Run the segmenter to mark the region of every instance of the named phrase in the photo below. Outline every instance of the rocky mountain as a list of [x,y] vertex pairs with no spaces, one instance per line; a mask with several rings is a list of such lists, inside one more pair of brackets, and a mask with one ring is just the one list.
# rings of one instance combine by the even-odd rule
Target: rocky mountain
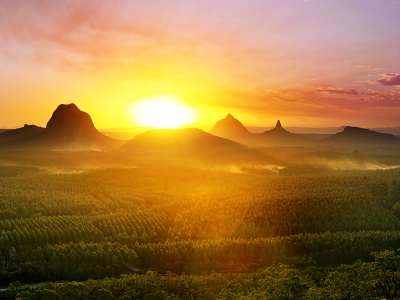
[[338,146],[400,146],[400,140],[395,137],[394,135],[390,134],[376,132],[371,130],[362,128],[346,126],[343,131],[335,134],[329,137],[319,141],[319,143],[327,145]]
[[138,135],[120,147],[120,152],[162,153],[169,154],[187,154],[206,153],[242,149],[246,148],[245,146],[233,141],[218,137],[197,128],[187,128],[183,129],[165,129],[151,130]]
[[216,122],[210,133],[214,135],[238,141],[246,141],[252,134],[244,125],[230,114],[228,114],[225,119]]
[[89,114],[80,110],[75,104],[62,104],[57,107],[44,130],[34,135],[28,137],[15,140],[7,144],[8,147],[27,149],[40,149],[63,150],[106,150],[114,148],[120,145],[120,141],[108,137],[99,132],[94,126],[93,122]]

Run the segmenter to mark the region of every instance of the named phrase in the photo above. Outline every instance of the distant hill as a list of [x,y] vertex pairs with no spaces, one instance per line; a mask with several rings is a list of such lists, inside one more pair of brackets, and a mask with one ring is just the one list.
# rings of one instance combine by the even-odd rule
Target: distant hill
[[95,127],[89,114],[82,111],[74,104],[70,104],[66,105],[62,104],[57,107],[44,130],[34,135],[7,143],[8,147],[27,149],[40,149],[63,150],[106,150],[114,148],[120,145],[120,141],[108,137],[99,132]]
[[149,130],[155,129],[157,128],[153,127],[147,126],[149,127],[121,127],[113,128],[99,129],[100,132],[107,136],[118,140],[122,140],[126,141],[131,139],[135,137],[137,135],[141,133],[143,133]]
[[[300,134],[329,134],[331,135],[343,131],[346,126],[342,126],[340,127],[285,127],[285,129],[293,133]],[[367,128],[367,129],[378,132],[383,133],[387,133],[395,135],[400,135],[400,127],[382,127],[380,128]],[[273,129],[271,127],[245,126],[249,131],[253,133],[261,133],[267,130]]]
[[307,137],[289,132],[283,128],[280,121],[278,120],[276,127],[262,133],[252,133],[239,121],[230,114],[228,114],[226,118],[218,121],[210,132],[215,135],[249,145],[260,146],[295,146],[305,144],[310,140]]
[[385,127],[383,128],[370,128],[370,130],[371,130],[382,133],[387,133],[395,135],[400,135],[400,127]]
[[12,141],[26,138],[37,134],[44,131],[46,129],[45,128],[34,125],[29,125],[25,124],[24,127],[20,128],[7,130],[0,134],[0,143]]
[[119,140],[127,141],[133,138],[137,135],[141,133],[143,133],[143,131],[141,132],[113,132],[101,131],[101,133],[108,137]]
[[150,126],[146,126],[148,127],[119,127],[107,128],[99,129],[100,132],[110,132],[121,133],[125,132],[129,133],[134,132],[142,133],[148,131],[148,130],[157,129],[157,128]]
[[328,145],[337,146],[355,146],[359,145],[364,146],[400,146],[400,140],[395,137],[394,135],[390,134],[376,132],[371,130],[362,128],[346,126],[343,131],[335,134],[327,138],[320,140],[319,143]]
[[184,129],[165,129],[151,130],[138,135],[120,147],[120,151],[125,152],[167,153],[184,154],[206,153],[230,150],[235,150],[247,148],[245,146],[233,141],[218,137],[197,128],[186,128]]

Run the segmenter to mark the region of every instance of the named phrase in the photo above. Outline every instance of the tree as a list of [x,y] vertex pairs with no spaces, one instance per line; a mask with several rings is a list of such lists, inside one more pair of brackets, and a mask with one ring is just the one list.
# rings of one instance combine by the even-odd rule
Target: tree
[[29,299],[32,300],[58,300],[59,298],[57,292],[53,290],[48,289],[44,288],[46,289],[39,289],[35,290],[33,294]]
[[376,280],[375,288],[379,295],[384,297],[389,300],[396,299],[400,292],[400,256],[396,255],[394,251],[385,250],[387,251],[372,253],[375,258],[375,262],[371,263],[370,270]]
[[10,283],[8,286],[11,291],[17,291],[21,289],[22,287],[22,286],[19,281],[15,281],[15,282]]
[[128,296],[130,295],[124,294],[122,296],[117,299],[120,300],[132,300],[132,297]]
[[277,264],[279,265],[274,265],[266,269],[265,273],[264,278],[259,281],[259,284],[265,292],[265,296],[274,299],[302,299],[311,285],[310,280],[307,276],[301,274],[300,270],[292,269],[285,265]]
[[93,298],[96,300],[111,300],[116,298],[112,293],[112,292],[103,288],[98,290],[93,294]]
[[70,282],[72,283],[65,284],[61,286],[58,290],[60,297],[61,300],[83,300],[90,299],[89,293],[89,289],[83,284],[75,282]]

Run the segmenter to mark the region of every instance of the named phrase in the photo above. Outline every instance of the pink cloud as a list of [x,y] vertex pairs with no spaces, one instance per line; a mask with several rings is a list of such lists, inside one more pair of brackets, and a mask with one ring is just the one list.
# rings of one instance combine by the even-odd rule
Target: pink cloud
[[400,74],[394,73],[388,73],[386,74],[379,74],[384,77],[386,77],[385,78],[373,81],[371,82],[374,83],[379,83],[386,86],[400,85]]
[[[305,89],[299,90],[267,90],[267,96],[271,98],[278,99],[287,102],[296,103],[313,107],[338,108],[346,110],[363,110],[369,108],[400,108],[400,93],[393,91],[385,93],[380,93],[375,90],[369,90],[366,92],[358,92],[353,89],[345,89],[339,88],[335,89],[331,88],[311,87],[306,87]],[[319,96],[314,92],[325,92],[331,94],[331,95],[324,97]],[[348,94],[350,96],[355,95],[359,96],[355,99],[350,99],[344,96]],[[332,94],[343,94],[340,96],[336,96]],[[339,93],[335,93],[335,91],[340,91]]]

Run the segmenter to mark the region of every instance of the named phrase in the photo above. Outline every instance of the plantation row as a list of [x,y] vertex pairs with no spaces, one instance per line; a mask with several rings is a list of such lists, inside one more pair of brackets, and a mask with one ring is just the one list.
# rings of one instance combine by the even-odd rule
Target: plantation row
[[17,254],[13,258],[0,272],[0,282],[4,283],[18,280],[22,282],[36,282],[61,279],[72,280],[84,280],[88,278],[102,278],[106,276],[119,276],[123,268],[128,271],[132,272],[132,268],[136,269],[139,264],[138,258],[135,252],[125,246],[114,243],[106,243],[86,244],[81,242],[79,243],[73,243],[49,246],[27,251]]
[[323,266],[335,265],[343,263],[352,263],[360,259],[366,261],[371,259],[370,253],[386,249],[400,249],[400,231],[361,231],[355,233],[345,232],[314,234],[302,234],[285,237],[245,239],[195,240],[190,240],[178,242],[167,242],[163,243],[134,245],[133,249],[138,255],[142,268],[151,268],[163,273],[170,271],[178,273],[184,272],[189,274],[194,273],[209,272],[213,270],[220,272],[247,272],[270,265],[274,262],[288,263],[300,266],[314,265]]
[[150,169],[122,169],[88,172],[80,174],[48,174],[25,178],[14,178],[0,179],[0,219],[25,218],[39,214],[46,216],[71,215],[103,214],[121,211],[136,211],[136,209],[178,200],[179,195],[164,191],[171,187],[177,187],[183,183],[193,181],[205,176],[203,171],[181,168],[166,169],[160,168]]
[[178,167],[141,169],[117,169],[94,171],[80,174],[54,175],[38,175],[33,177],[4,179],[0,180],[0,220],[18,219],[39,216],[76,216],[99,215],[114,213],[134,213],[140,209],[151,209],[168,214],[171,226],[175,227],[191,238],[202,238],[278,236],[301,233],[318,233],[328,231],[387,230],[400,230],[400,169],[377,171],[342,172],[326,175],[311,175],[296,177],[278,177],[236,174],[206,171]]
[[[172,231],[175,239],[203,239],[227,237],[250,238],[277,236],[286,236],[291,234],[370,230],[400,230],[400,169],[377,171],[343,172],[326,175],[311,175],[296,177],[272,177],[205,171],[179,167],[139,169],[117,169],[94,171],[80,174],[54,175],[38,175],[33,177],[4,179],[0,180],[0,230],[4,230],[2,245],[18,246],[22,244],[55,243],[77,241],[74,235],[82,237],[84,242],[102,241],[101,234],[109,240],[128,243],[144,234],[151,237],[142,240],[154,242],[156,237],[165,239],[167,231]],[[111,220],[107,222],[107,215],[137,214],[140,209],[150,211],[139,221]],[[56,215],[62,220],[54,226],[50,224]],[[24,222],[17,226],[4,225],[8,222]],[[30,222],[43,222],[36,225]],[[153,224],[146,227],[147,221]],[[48,222],[41,217],[50,218]]]
[[180,203],[174,225],[193,238],[215,238],[227,236],[250,238],[273,236],[284,236],[301,233],[321,233],[327,231],[393,230],[400,230],[400,183],[398,179],[400,175],[399,168],[394,170],[354,172],[340,172],[334,175],[310,175],[298,177],[279,177],[245,176],[228,177],[222,181],[218,176],[212,184],[204,181],[203,186],[194,187],[192,191],[187,193],[187,199],[193,205],[185,205]]
[[0,255],[3,251],[3,256],[13,247],[24,249],[28,247],[50,244],[74,242],[82,241],[87,243],[92,242],[101,242],[105,240],[124,243],[147,242],[154,242],[165,240],[168,236],[168,220],[164,215],[152,212],[145,212],[141,211],[134,214],[115,214],[103,216],[85,217],[70,216],[29,218],[25,219],[15,219],[0,221]]

